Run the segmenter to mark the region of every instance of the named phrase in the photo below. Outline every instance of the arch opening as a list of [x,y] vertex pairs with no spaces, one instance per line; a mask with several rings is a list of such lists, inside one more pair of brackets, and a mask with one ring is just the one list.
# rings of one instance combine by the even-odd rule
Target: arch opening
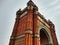
[[50,45],[49,42],[49,38],[48,34],[43,27],[40,31],[40,41],[41,45]]

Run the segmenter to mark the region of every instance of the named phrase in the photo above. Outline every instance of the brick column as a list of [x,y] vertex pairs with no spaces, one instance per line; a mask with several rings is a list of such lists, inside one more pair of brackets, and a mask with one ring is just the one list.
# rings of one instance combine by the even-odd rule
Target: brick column
[[58,45],[58,43],[56,35],[53,29],[49,29],[51,30],[51,34],[53,42],[54,45]]
[[40,38],[38,34],[35,34],[33,38],[34,38],[34,43],[33,41],[34,45],[40,45]]
[[49,20],[48,20],[50,27],[51,36],[53,41],[53,43],[54,45],[58,45],[58,43],[55,31],[55,25]]
[[28,31],[25,31],[25,45],[32,45],[32,32],[30,30],[26,30]]

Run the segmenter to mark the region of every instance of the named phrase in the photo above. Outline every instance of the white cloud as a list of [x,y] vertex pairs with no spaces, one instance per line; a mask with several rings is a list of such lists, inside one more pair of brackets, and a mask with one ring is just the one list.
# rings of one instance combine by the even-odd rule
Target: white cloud
[[47,8],[49,9],[53,8],[51,9],[57,9],[55,8],[60,7],[60,3],[59,0],[54,0],[56,1],[51,2]]
[[53,6],[57,4],[58,2],[58,0],[56,0],[52,2],[48,5],[50,6]]

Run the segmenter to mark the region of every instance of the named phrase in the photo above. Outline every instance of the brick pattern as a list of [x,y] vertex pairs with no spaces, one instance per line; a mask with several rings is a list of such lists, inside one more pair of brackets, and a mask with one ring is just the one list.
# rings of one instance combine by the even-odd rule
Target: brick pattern
[[21,35],[23,32],[24,34],[25,29],[26,31],[26,26],[27,22],[26,24],[27,20],[26,22],[27,16],[25,16],[19,20],[19,24],[17,30],[17,35]]
[[51,35],[54,45],[58,45],[58,43],[55,32],[52,30],[55,30],[50,28],[51,32]]
[[[54,45],[58,45],[58,43],[55,32],[54,31],[55,29],[54,28],[52,29],[53,24],[52,27],[48,21],[46,21],[45,17],[44,19],[42,15],[41,17],[41,13],[40,16],[38,12],[38,8],[31,0],[27,3],[30,4],[26,7],[30,6],[28,7],[31,9],[26,8],[22,11],[18,12],[20,11],[18,11],[16,16],[16,20],[12,34],[12,36],[10,36],[15,38],[11,39],[10,38],[10,42],[9,45],[43,45],[41,43],[42,37],[40,40],[40,36],[38,32],[39,30],[38,31],[39,26],[43,25],[44,26],[48,28],[49,32],[51,35],[52,40]],[[27,14],[22,17],[19,16],[21,16],[21,12],[23,13],[23,12],[27,11]],[[14,39],[18,36],[20,36],[21,35],[26,35],[23,37],[18,39]],[[39,19],[37,19],[38,16],[43,18],[41,18],[43,21],[44,22],[43,24],[41,20],[40,22]],[[46,41],[47,43],[47,38],[45,39],[44,37],[43,42],[45,42]],[[27,30],[29,30],[33,33],[31,33]],[[31,6],[33,6],[32,10],[31,7]],[[31,2],[33,4],[30,5]],[[37,10],[37,14],[36,12]],[[34,9],[33,10],[33,8],[34,8]],[[28,33],[25,33],[26,32]],[[38,37],[38,35],[39,35],[39,36]]]
[[24,45],[25,39],[26,38],[21,38],[16,40],[14,45]]

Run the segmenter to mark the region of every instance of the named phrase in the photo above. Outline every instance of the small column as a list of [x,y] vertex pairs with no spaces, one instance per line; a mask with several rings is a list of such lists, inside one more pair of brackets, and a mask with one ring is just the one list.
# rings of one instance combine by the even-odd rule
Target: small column
[[34,38],[34,43],[33,41],[34,45],[40,45],[40,38],[38,34],[35,34],[33,38]]
[[32,31],[28,30],[26,30],[25,33],[25,45],[32,45]]

